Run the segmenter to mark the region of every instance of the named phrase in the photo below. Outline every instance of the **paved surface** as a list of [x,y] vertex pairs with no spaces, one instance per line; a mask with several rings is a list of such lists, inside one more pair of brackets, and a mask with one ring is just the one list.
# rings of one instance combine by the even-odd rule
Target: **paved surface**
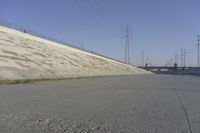
[[28,84],[6,85],[0,85],[0,133],[9,133],[13,132],[18,133],[44,133],[63,132],[72,133],[86,132],[101,133],[101,132],[126,133],[200,133],[200,77],[186,76],[152,75],[134,75],[130,76],[122,76],[98,78],[86,79],[55,81]]

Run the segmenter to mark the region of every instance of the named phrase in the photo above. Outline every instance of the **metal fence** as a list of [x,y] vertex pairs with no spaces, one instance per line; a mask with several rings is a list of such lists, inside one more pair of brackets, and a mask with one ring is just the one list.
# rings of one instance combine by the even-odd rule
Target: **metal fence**
[[19,31],[35,36],[45,39],[58,43],[62,45],[68,46],[72,48],[73,48],[89,53],[99,56],[109,59],[125,64],[127,64],[127,63],[113,58],[100,54],[90,50],[84,49],[81,48],[74,45],[68,43],[64,41],[53,38],[42,34],[34,31],[27,28],[25,28],[21,26],[14,24],[13,24],[0,20],[0,25],[5,27],[13,29]]

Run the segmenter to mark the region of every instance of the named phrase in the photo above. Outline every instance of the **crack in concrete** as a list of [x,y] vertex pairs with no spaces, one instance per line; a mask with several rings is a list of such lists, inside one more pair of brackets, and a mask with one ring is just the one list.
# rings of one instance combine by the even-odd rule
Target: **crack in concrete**
[[193,133],[192,130],[192,129],[189,117],[186,109],[182,101],[175,88],[172,88],[172,89],[175,93],[181,105],[183,110],[186,117],[187,122],[189,130],[189,133]]

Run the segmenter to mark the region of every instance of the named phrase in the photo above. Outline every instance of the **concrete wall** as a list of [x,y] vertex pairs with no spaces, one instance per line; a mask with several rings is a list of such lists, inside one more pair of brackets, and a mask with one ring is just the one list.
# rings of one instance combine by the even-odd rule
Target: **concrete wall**
[[64,78],[87,77],[94,76],[115,75],[138,74],[144,74],[149,73],[144,70],[103,57],[96,55],[83,51],[67,46],[62,45],[51,41],[47,40],[31,35],[14,30],[1,26],[0,27],[0,80],[4,80],[29,79],[57,78]]

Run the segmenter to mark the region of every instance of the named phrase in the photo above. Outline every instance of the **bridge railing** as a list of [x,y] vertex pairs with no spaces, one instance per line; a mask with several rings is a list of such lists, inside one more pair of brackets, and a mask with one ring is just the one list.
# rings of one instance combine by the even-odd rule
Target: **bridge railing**
[[24,32],[31,35],[39,37],[45,39],[58,43],[62,45],[68,46],[79,50],[84,51],[88,53],[91,53],[105,58],[110,59],[124,64],[128,64],[126,62],[112,58],[99,53],[97,53],[93,51],[85,49],[83,49],[79,47],[66,42],[61,40],[50,37],[45,35],[38,32],[36,32],[27,28],[25,28],[25,27],[10,23],[0,20],[0,25],[1,25],[5,27],[13,29],[19,31]]

